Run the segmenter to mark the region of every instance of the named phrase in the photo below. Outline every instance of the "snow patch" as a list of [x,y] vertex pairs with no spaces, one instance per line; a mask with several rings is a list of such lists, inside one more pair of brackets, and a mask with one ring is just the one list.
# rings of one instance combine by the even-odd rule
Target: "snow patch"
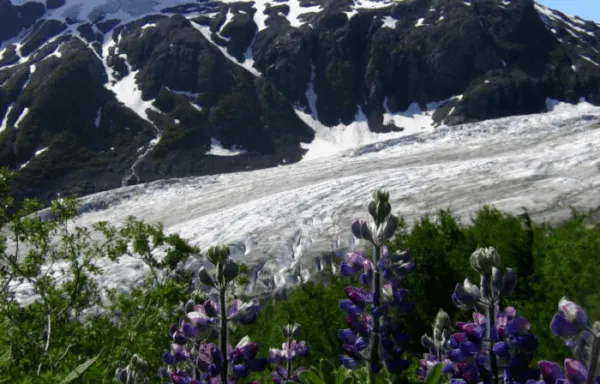
[[214,138],[211,138],[211,149],[207,153],[207,155],[220,156],[235,156],[247,153],[248,152],[235,146],[231,149],[224,148],[220,141]]
[[216,34],[222,39],[226,41],[229,41],[230,39],[229,37],[225,37],[221,34],[223,30],[229,23],[233,18],[234,16],[233,11],[232,13],[231,8],[229,8],[227,14],[226,13],[226,18],[218,32]]
[[382,28],[386,28],[395,29],[397,24],[398,20],[393,18],[389,16],[386,16],[382,18],[383,24]]
[[15,104],[11,104],[7,109],[5,114],[2,120],[2,124],[0,126],[0,132],[2,132],[7,128],[8,124],[8,118],[11,111],[14,105]]
[[581,55],[582,58],[587,61],[593,64],[598,67],[600,67],[600,64],[588,57],[583,55]]
[[101,119],[102,107],[98,108],[95,120],[95,127],[98,128],[100,127]]
[[29,108],[24,108],[20,115],[16,121],[14,125],[15,129],[18,129],[21,122],[27,115],[29,111]]
[[210,28],[206,26],[203,26],[195,22],[190,20],[190,22],[194,28],[200,32],[204,36],[206,40],[221,51],[224,56],[237,65],[245,69],[255,76],[260,78],[261,73],[255,68],[246,60],[243,64],[238,61],[231,55],[227,52],[226,48],[220,46],[211,40],[211,35]]
[[306,23],[300,19],[301,16],[307,14],[320,12],[324,9],[320,5],[316,5],[308,7],[301,7],[300,0],[288,0],[289,11],[287,16],[288,22],[289,20],[291,26],[295,28],[299,28]]
[[[34,158],[42,154],[47,151],[49,147],[46,147],[36,151],[33,156]],[[23,169],[24,168],[30,164],[31,160],[28,161],[20,166],[19,169]]]

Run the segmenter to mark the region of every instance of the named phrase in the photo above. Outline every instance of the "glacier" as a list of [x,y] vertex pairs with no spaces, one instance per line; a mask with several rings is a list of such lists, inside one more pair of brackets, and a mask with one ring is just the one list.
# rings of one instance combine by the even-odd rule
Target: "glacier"
[[[549,102],[550,113],[511,117],[452,127],[444,127],[332,152],[328,155],[289,165],[247,172],[166,180],[121,188],[81,198],[81,213],[75,224],[89,227],[98,220],[120,225],[130,214],[151,223],[163,222],[166,233],[177,233],[202,249],[218,244],[231,244],[235,256],[252,266],[252,291],[258,293],[272,292],[310,277],[318,268],[320,258],[326,255],[338,255],[355,244],[348,227],[355,218],[367,219],[365,206],[374,189],[384,187],[390,190],[394,213],[403,216],[410,224],[425,214],[435,215],[440,208],[450,208],[467,224],[470,215],[487,203],[507,212],[518,213],[525,207],[534,218],[554,222],[570,217],[570,206],[583,210],[600,207],[600,109],[583,101],[577,105]],[[105,270],[99,279],[102,286],[126,290],[148,273],[137,260],[124,257],[118,265],[104,259],[97,265]],[[31,300],[27,285],[19,286],[18,297],[23,303]]]

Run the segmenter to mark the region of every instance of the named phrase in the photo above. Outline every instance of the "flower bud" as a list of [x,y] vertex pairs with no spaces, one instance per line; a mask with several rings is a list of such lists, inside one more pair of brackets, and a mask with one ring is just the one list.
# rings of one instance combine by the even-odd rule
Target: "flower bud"
[[127,369],[121,368],[117,368],[115,372],[115,376],[116,380],[122,383],[127,383],[128,376],[128,372]]
[[389,257],[389,266],[386,266],[386,268],[399,277],[407,274],[414,271],[416,266],[410,249],[408,249],[401,253],[393,255]]
[[205,267],[201,267],[198,273],[198,276],[201,283],[207,286],[215,288],[215,283],[212,277],[206,269]]
[[200,291],[196,291],[193,295],[193,301],[195,305],[200,305],[204,303],[207,299],[207,295],[204,292]]
[[374,220],[377,226],[378,226],[385,222],[385,221],[391,212],[391,206],[389,202],[389,193],[386,192],[376,191],[374,195],[374,201],[371,202],[368,207],[368,211]]
[[296,323],[294,324],[289,324],[284,327],[283,328],[283,333],[284,337],[288,338],[291,337],[295,337],[299,334],[300,325]]
[[586,313],[579,305],[574,302],[569,300],[565,296],[558,302],[558,308],[564,315],[568,322],[576,324],[581,330],[585,329],[589,325],[589,321]]
[[188,301],[187,301],[184,308],[185,308],[185,310],[186,314],[195,311],[195,305],[194,301],[190,300]]
[[351,228],[353,234],[356,238],[360,239],[364,239],[372,243],[374,242],[373,238],[373,234],[367,223],[368,222],[356,220],[352,225]]
[[216,317],[218,313],[217,314],[217,310],[215,306],[211,300],[207,300],[204,304],[204,308],[205,312],[208,317]]
[[425,334],[421,337],[421,344],[426,348],[431,348],[435,346],[433,339],[429,336]]
[[393,215],[389,215],[388,219],[385,225],[383,232],[383,235],[384,241],[393,237],[398,227],[399,221],[398,217],[397,217]]
[[503,275],[495,266],[493,267],[492,268],[492,278],[491,282],[492,288],[492,292],[495,297],[499,297],[503,287]]
[[473,252],[470,258],[470,263],[473,269],[475,269],[478,273],[483,274],[492,274],[492,267],[499,267],[499,255],[497,251],[492,247],[488,247],[486,248],[480,248]]
[[208,249],[207,253],[207,257],[210,262],[214,265],[218,265],[217,264],[226,262],[227,259],[229,255],[230,251],[228,246],[215,246],[217,247],[212,247]]
[[239,265],[235,262],[232,260],[228,260],[224,267],[223,273],[224,275],[225,281],[229,282],[233,280],[239,275],[240,269]]
[[463,284],[457,284],[452,296],[453,301],[457,307],[466,310],[472,309],[477,304],[481,297],[479,288],[475,285],[470,282],[468,278],[466,278]]
[[436,317],[434,324],[434,328],[441,330],[445,330],[452,329],[452,326],[451,321],[449,316],[444,310],[440,309],[437,314]]
[[506,268],[503,278],[503,283],[502,288],[500,293],[502,297],[507,297],[511,295],[516,287],[518,278],[516,272],[510,268]]

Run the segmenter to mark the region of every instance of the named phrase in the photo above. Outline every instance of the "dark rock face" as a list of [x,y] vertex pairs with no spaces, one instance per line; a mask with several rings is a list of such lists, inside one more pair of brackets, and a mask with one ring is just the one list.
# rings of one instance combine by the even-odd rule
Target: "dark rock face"
[[16,36],[24,28],[28,28],[40,18],[44,14],[45,10],[44,4],[36,2],[30,2],[26,3],[21,6],[13,6],[10,0],[0,0],[0,43]]
[[[547,97],[575,103],[582,97],[600,106],[600,25],[569,17],[528,0],[410,0],[386,3],[382,0],[360,10],[352,0],[303,1],[277,0],[263,7],[247,2],[192,1],[173,8],[156,8],[154,13],[128,19],[97,9],[88,15],[65,13],[66,1],[29,2],[19,6],[0,0],[0,159],[0,164],[20,170],[15,191],[19,198],[34,196],[49,199],[57,193],[82,195],[129,184],[167,178],[248,170],[299,161],[305,152],[300,145],[314,140],[314,130],[300,119],[298,110],[313,115],[324,127],[350,123],[365,118],[373,132],[399,131],[404,128],[384,121],[384,113],[404,111],[415,102],[424,109],[428,103],[447,100],[432,114],[435,123],[449,125],[545,111]],[[226,149],[242,149],[246,152],[233,156],[220,156],[211,151],[217,140]],[[20,41],[9,41],[27,29]]]

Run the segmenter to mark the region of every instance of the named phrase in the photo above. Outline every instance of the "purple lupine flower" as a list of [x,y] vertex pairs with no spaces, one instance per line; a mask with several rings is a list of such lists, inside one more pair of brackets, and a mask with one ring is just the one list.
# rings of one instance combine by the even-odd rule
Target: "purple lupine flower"
[[250,341],[247,335],[234,347],[228,346],[228,359],[231,364],[234,376],[238,378],[247,377],[251,371],[262,371],[267,368],[268,362],[266,358],[257,358],[258,348],[258,344]]
[[282,349],[270,348],[268,361],[276,365],[275,369],[272,373],[272,378],[274,383],[302,383],[300,377],[300,373],[306,370],[302,367],[293,368],[293,363],[296,359],[304,356],[308,353],[309,349],[304,341],[297,341],[292,338],[299,333],[299,324],[289,325],[283,328],[283,334],[289,341],[282,343]]
[[[421,362],[421,366],[417,373],[424,379],[428,368],[438,362],[443,358],[444,366],[443,372],[450,375],[452,380],[463,380],[466,384],[476,383],[492,374],[486,367],[487,359],[483,346],[488,319],[483,314],[475,312],[473,316],[473,322],[460,322],[456,323],[457,332],[451,334],[447,343],[436,346],[433,339],[424,336],[422,343],[431,350]],[[530,324],[525,318],[518,316],[514,307],[507,307],[497,314],[495,323],[489,339],[493,342],[492,353],[499,358],[500,367],[504,370],[504,383],[525,383],[540,376],[540,370],[528,368],[538,346],[537,337],[529,332]]]
[[586,312],[577,304],[563,297],[559,302],[558,307],[559,312],[555,315],[550,324],[551,331],[556,335],[564,339],[567,339],[577,335],[589,326],[589,321]]
[[[538,362],[543,380],[533,381],[535,380],[528,381],[527,384],[558,384],[559,382],[563,384],[581,384],[585,383],[588,377],[588,370],[582,362],[572,359],[564,359],[564,372],[559,365],[553,362],[542,360]],[[600,376],[595,377],[593,382],[596,384],[600,384]]]
[[[340,300],[340,308],[347,313],[346,320],[349,328],[340,330],[338,335],[343,344],[343,349],[347,353],[339,358],[340,363],[347,369],[356,369],[367,360],[367,352],[373,327],[374,318],[383,317],[383,321],[380,331],[380,345],[383,361],[389,372],[398,373],[408,368],[409,362],[401,357],[404,351],[401,346],[408,338],[407,334],[402,332],[395,315],[412,310],[414,305],[406,302],[408,290],[400,288],[400,279],[402,275],[413,272],[415,264],[410,251],[397,255],[390,256],[387,247],[381,246],[381,257],[377,264],[377,269],[381,274],[385,283],[382,288],[382,295],[379,306],[373,306],[370,314],[365,313],[367,306],[375,304],[375,296],[372,291],[372,278],[374,270],[373,263],[362,253],[353,250],[347,253],[346,261],[340,266],[340,271],[343,276],[360,276],[361,283],[369,289],[350,287],[344,288],[348,299]],[[372,366],[371,370],[379,371],[382,366]],[[392,314],[391,309],[397,310]]]

